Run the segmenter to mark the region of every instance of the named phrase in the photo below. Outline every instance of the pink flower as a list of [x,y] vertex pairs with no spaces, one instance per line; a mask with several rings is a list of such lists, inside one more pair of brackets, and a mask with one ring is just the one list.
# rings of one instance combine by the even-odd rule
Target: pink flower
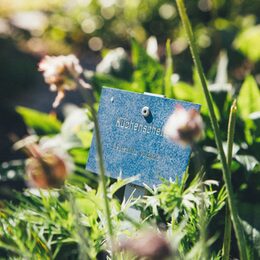
[[194,109],[186,110],[181,106],[176,106],[176,109],[168,119],[164,127],[164,136],[170,140],[174,142],[178,143],[182,145],[186,145],[191,144],[196,141],[202,136],[203,130],[203,122],[201,117],[198,111]]
[[79,77],[83,70],[80,64],[78,59],[73,55],[69,55],[65,56],[45,56],[39,64],[39,71],[43,72],[44,79],[46,83],[50,85],[50,91],[56,91],[57,95],[55,100],[52,107],[57,107],[60,103],[60,102],[64,97],[66,91],[76,90],[77,85],[77,81]]

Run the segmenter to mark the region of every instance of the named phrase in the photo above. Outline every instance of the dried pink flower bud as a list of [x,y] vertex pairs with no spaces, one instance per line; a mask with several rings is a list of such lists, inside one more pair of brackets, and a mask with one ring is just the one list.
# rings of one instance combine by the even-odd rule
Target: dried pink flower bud
[[26,170],[29,184],[34,187],[39,188],[47,189],[48,188],[58,188],[62,186],[64,182],[68,175],[68,170],[65,161],[60,157],[50,152],[46,152],[41,155],[29,158],[26,162]]
[[73,55],[68,55],[66,56],[45,56],[39,64],[39,71],[42,71],[46,83],[50,85],[50,90],[58,92],[57,96],[53,104],[53,107],[57,107],[60,103],[60,102],[64,97],[66,91],[74,90],[77,86],[77,82],[76,82],[83,70],[80,64],[78,59]]
[[203,131],[203,122],[201,117],[198,111],[194,109],[186,110],[181,106],[176,106],[176,108],[172,115],[169,117],[164,127],[164,136],[174,142],[184,145],[192,144],[193,142],[198,140],[202,135]]
[[124,251],[128,252],[136,257],[136,259],[140,259],[155,260],[162,259],[160,260],[167,259],[173,256],[171,248],[169,244],[163,236],[159,234],[152,232],[147,232],[140,235],[137,238],[125,240],[124,244],[123,242],[119,248],[120,251]]

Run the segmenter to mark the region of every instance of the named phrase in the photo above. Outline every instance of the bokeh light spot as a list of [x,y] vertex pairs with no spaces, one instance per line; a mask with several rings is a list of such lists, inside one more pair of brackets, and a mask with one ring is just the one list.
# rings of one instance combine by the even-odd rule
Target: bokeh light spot
[[89,48],[94,51],[98,51],[102,49],[103,45],[103,42],[101,38],[99,37],[92,37],[88,42]]

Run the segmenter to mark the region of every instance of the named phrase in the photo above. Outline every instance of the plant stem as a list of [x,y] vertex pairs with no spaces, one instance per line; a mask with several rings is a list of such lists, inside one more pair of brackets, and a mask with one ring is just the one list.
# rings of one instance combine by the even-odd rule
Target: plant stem
[[166,43],[166,69],[164,77],[164,81],[162,94],[167,97],[170,98],[173,96],[172,85],[171,81],[171,77],[173,73],[173,62],[171,50],[170,40],[168,39]]
[[[236,100],[234,100],[230,110],[228,126],[227,147],[227,163],[231,174],[231,167],[232,157],[233,147],[234,137],[236,118],[237,107],[236,104]],[[231,239],[231,231],[232,225],[231,220],[230,211],[228,207],[226,207],[225,224],[224,238],[223,245],[223,250],[222,252],[223,260],[229,260],[230,251]]]
[[201,62],[199,58],[198,51],[196,46],[195,39],[185,7],[183,0],[176,0],[179,13],[185,30],[188,38],[191,54],[200,79],[203,90],[206,100],[209,111],[210,118],[213,130],[215,134],[215,139],[218,150],[223,168],[222,169],[224,182],[225,182],[230,213],[232,218],[234,228],[237,240],[241,260],[247,259],[245,248],[245,238],[243,230],[239,220],[237,208],[235,202],[233,191],[231,183],[230,173],[223,147],[218,124],[214,109],[211,95],[208,89],[206,79],[203,71]]
[[112,244],[113,240],[113,231],[111,219],[111,214],[109,205],[108,194],[106,184],[106,179],[104,165],[103,154],[99,126],[95,110],[91,105],[91,112],[93,119],[95,127],[95,133],[97,148],[98,160],[100,173],[102,186],[104,197],[107,225],[108,225],[108,231],[110,236],[111,242]]
[[104,163],[102,146],[99,125],[97,115],[94,106],[94,96],[92,87],[81,79],[80,78],[79,83],[82,88],[80,88],[82,94],[85,98],[89,106],[90,110],[93,120],[95,128],[95,133],[97,149],[97,154],[100,174],[101,180],[102,190],[104,197],[104,201],[105,213],[107,225],[112,254],[111,256],[113,260],[114,259],[113,246],[113,228],[111,218],[111,213],[109,203],[108,194],[107,189],[105,172]]

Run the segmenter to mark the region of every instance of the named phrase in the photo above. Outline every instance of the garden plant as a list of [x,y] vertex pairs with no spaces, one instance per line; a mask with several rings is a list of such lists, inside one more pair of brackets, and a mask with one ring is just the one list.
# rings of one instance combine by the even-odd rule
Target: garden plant
[[[244,62],[241,67],[234,69],[233,78],[229,74],[229,62],[233,67],[234,61],[229,61],[232,51],[218,48],[215,63],[205,61],[208,49],[202,51],[203,42],[212,31],[201,28],[201,35],[189,20],[190,2],[186,8],[183,0],[177,0],[173,3],[162,1],[161,5],[172,6],[176,17],[179,29],[191,51],[178,59],[190,59],[180,72],[175,70],[180,60],[175,61],[176,42],[171,37],[170,28],[163,37],[158,31],[152,31],[158,39],[150,36],[145,49],[141,36],[131,38],[128,43],[123,34],[111,31],[107,25],[88,43],[92,51],[100,44],[99,36],[108,47],[112,40],[120,43],[121,47],[106,50],[96,68],[86,69],[74,54],[67,54],[90,35],[74,38],[73,33],[68,33],[67,37],[74,42],[69,48],[63,47],[65,55],[56,55],[56,50],[44,56],[38,65],[38,75],[42,74],[45,84],[55,95],[50,113],[45,113],[23,106],[17,106],[16,111],[25,123],[29,134],[22,139],[12,134],[13,149],[19,153],[19,159],[7,161],[0,164],[0,182],[3,190],[0,194],[0,259],[176,259],[260,259],[260,249],[259,195],[260,189],[260,98],[258,64],[260,57],[259,48],[250,49],[252,42],[250,37],[259,39],[259,25],[244,29],[234,41],[235,48],[247,58],[254,69],[248,68]],[[152,187],[145,185],[146,192],[145,196],[124,198],[122,194],[125,186],[135,181],[138,177],[112,179],[106,176],[97,112],[101,91],[104,86],[143,93],[149,92],[180,100],[201,104],[201,112],[178,107],[168,120],[164,129],[164,137],[183,146],[190,146],[192,150],[189,166],[181,179],[161,179],[161,184]],[[86,164],[93,134],[96,139],[99,175],[86,171]],[[63,120],[56,114],[71,93],[76,91],[82,96],[83,104],[64,106]],[[100,2],[92,1],[90,10],[94,13],[98,10],[108,16],[120,9],[120,5],[114,8],[100,6]],[[229,29],[234,25],[218,18],[215,13],[213,25]],[[143,3],[148,8],[139,27],[149,32],[146,25],[151,10]],[[21,189],[10,189],[7,184],[13,181],[22,182],[25,186]],[[44,41],[51,42],[52,26],[44,30]],[[140,220],[127,213],[130,207],[140,211]],[[221,1],[198,1],[215,4],[213,11],[221,7]],[[120,29],[117,15],[108,20]],[[84,33],[91,29],[80,11],[80,19],[85,21]],[[107,44],[105,35],[114,35]],[[132,24],[135,18],[126,12]],[[159,1],[153,1],[152,7],[160,5]],[[79,30],[76,21],[73,25],[75,31]],[[171,14],[160,9],[164,16]],[[186,80],[190,72],[193,80]],[[99,23],[96,17],[95,30]],[[249,17],[244,24],[251,22]]]

